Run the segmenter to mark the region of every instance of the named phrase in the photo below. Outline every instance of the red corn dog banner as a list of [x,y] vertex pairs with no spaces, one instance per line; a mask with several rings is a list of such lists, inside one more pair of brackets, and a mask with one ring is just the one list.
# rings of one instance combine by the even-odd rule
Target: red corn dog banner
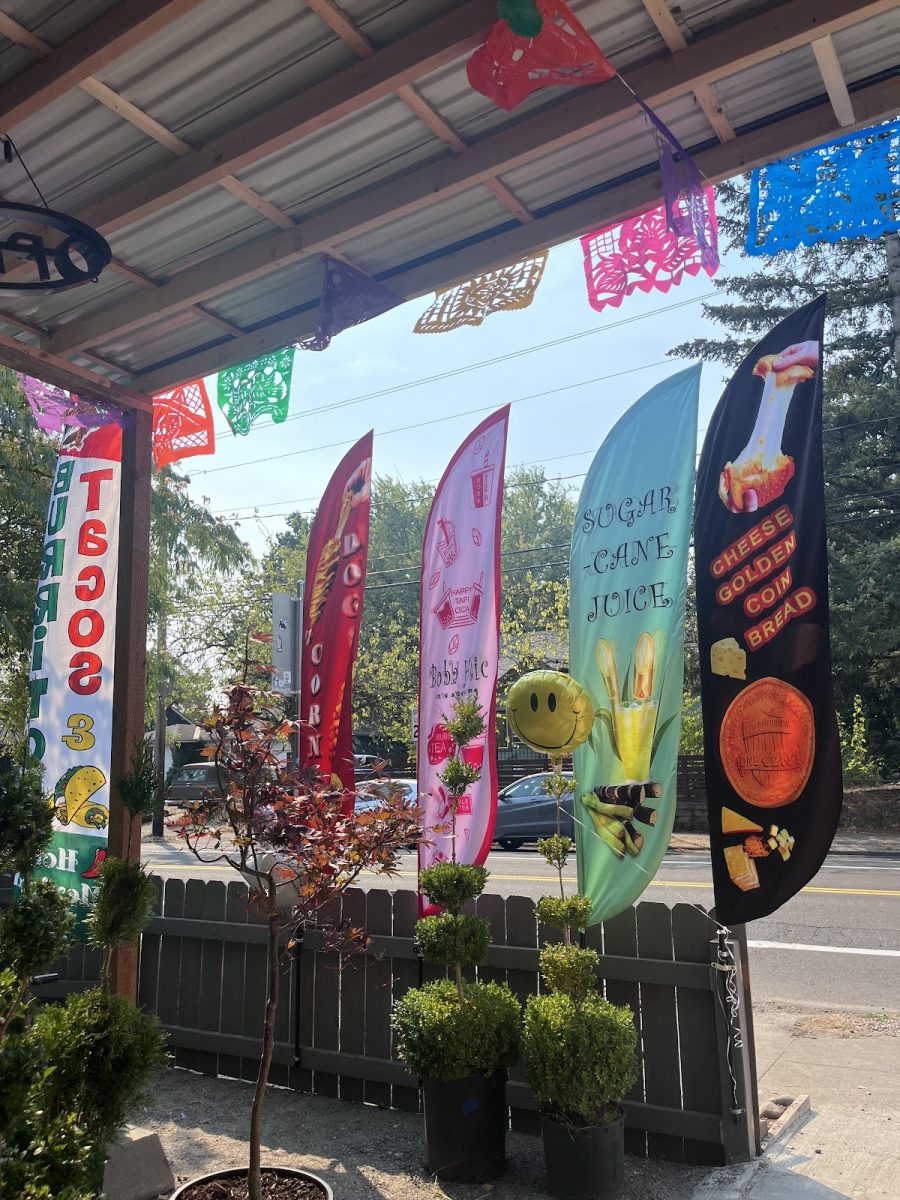
[[358,646],[367,566],[373,433],[369,432],[346,454],[331,478],[316,513],[309,539],[304,600],[300,710],[300,767],[314,769],[325,781],[336,775],[347,795],[346,807],[352,807],[355,784],[351,720],[352,676]]
[[709,426],[698,469],[695,526],[697,606],[711,851],[717,915],[727,925],[754,920],[776,911],[817,873],[830,848],[842,806],[841,760],[832,689],[822,446],[822,350],[825,308],[824,295],[791,315],[767,334],[740,366],[722,395]]
[[459,447],[440,481],[432,505],[423,542],[420,626],[419,724],[417,779],[427,845],[419,846],[419,869],[453,858],[449,798],[439,778],[456,748],[444,724],[457,696],[477,696],[486,719],[485,739],[465,746],[462,754],[481,771],[481,778],[460,798],[456,819],[456,862],[480,864],[485,860],[492,840],[497,802],[495,714],[500,615],[500,533],[509,406],[505,406],[481,423]]

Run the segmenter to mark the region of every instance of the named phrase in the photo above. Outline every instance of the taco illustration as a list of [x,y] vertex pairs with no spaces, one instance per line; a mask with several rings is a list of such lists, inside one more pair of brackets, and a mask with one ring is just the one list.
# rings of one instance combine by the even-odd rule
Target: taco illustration
[[72,767],[59,778],[54,791],[55,816],[62,825],[75,824],[87,829],[102,829],[107,826],[109,817],[108,807],[98,803],[91,803],[91,798],[106,782],[106,777],[100,769],[94,766]]

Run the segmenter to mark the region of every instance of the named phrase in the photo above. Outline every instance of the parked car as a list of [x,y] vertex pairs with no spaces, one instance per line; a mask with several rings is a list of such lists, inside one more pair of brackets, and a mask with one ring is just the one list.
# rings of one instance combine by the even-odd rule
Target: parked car
[[175,774],[166,790],[165,798],[167,804],[177,807],[183,807],[190,802],[223,795],[223,785],[227,782],[228,774],[212,762],[203,762],[184,764]]
[[[527,842],[533,842],[556,832],[557,810],[556,800],[543,789],[551,773],[541,772],[521,778],[499,791],[494,839],[504,850],[515,850]],[[573,797],[571,793],[563,797],[560,830],[562,834],[574,838]],[[574,778],[571,771],[563,771],[564,778]]]
[[387,779],[383,778],[362,781],[358,783],[355,807],[357,812],[378,807],[389,794],[395,794],[399,793],[410,803],[414,802],[418,794],[417,780],[412,778]]

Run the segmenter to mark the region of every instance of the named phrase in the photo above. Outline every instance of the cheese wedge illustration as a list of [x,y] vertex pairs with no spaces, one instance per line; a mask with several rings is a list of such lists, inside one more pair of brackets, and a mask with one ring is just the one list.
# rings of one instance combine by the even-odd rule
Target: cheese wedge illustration
[[57,819],[65,826],[73,822],[85,828],[103,829],[108,823],[108,809],[99,803],[91,804],[90,799],[106,782],[106,777],[100,769],[94,766],[85,766],[70,769],[61,776],[56,786],[54,794]]
[[727,807],[723,807],[721,814],[721,822],[722,832],[728,834],[746,834],[759,833],[763,832],[763,827]]
[[760,886],[757,869],[754,861],[747,853],[742,845],[725,847],[724,853],[727,869],[733,883],[743,891],[753,890]]

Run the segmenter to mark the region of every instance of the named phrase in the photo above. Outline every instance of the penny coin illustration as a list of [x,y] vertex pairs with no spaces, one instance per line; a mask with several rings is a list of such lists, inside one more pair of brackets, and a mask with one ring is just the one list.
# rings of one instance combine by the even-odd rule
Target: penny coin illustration
[[815,733],[813,709],[809,700],[795,688],[773,677],[766,677],[756,681],[741,691],[727,709],[721,725],[719,742],[722,763],[729,781],[737,793],[748,803],[761,808],[781,807],[796,800],[808,781],[815,754]]

